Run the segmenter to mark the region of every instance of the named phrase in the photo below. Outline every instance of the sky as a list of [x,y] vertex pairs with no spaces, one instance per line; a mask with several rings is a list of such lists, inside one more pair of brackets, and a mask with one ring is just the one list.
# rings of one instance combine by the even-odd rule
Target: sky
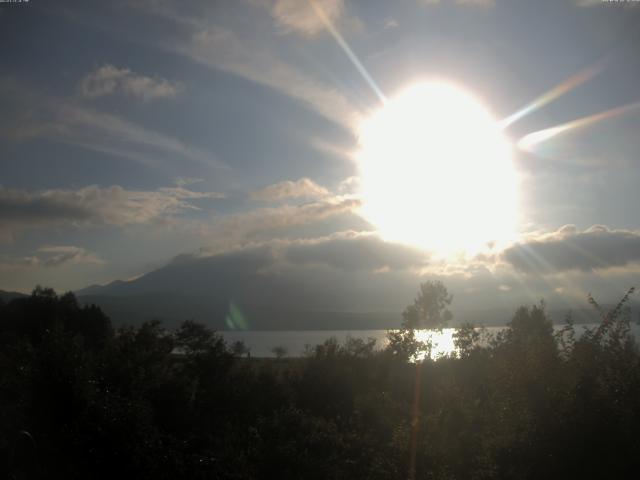
[[[269,272],[333,283],[357,284],[368,304],[349,308],[399,308],[414,296],[420,281],[442,279],[461,306],[482,308],[546,300],[554,305],[584,305],[587,292],[607,301],[617,299],[640,278],[640,188],[640,90],[640,2],[472,0],[327,1],[261,0],[210,1],[169,0],[33,1],[0,4],[0,289],[28,292],[38,283],[61,291],[134,278],[181,259],[269,251]],[[361,187],[361,126],[407,87],[433,79],[458,86],[478,100],[496,121],[503,120],[517,182],[517,222],[510,242],[446,258],[429,246],[390,241],[362,211],[368,200]],[[464,219],[453,228],[429,222],[437,206],[427,205],[422,215],[399,205],[393,215],[426,225],[425,232],[441,240],[474,233]],[[471,194],[453,181],[433,203],[471,205],[498,185],[484,180]],[[402,192],[403,185],[391,185],[378,202]],[[491,220],[492,211],[478,214],[482,222]],[[465,132],[452,142],[465,144]]]

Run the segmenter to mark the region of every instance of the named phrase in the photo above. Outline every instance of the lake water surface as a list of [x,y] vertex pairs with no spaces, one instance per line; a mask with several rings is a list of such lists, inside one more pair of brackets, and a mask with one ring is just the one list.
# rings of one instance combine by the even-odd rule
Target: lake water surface
[[[376,348],[383,348],[387,343],[387,330],[325,330],[323,331],[224,331],[220,332],[228,343],[238,340],[242,340],[250,350],[252,357],[274,357],[273,348],[277,346],[284,347],[287,356],[294,357],[300,356],[304,353],[307,346],[314,346],[322,343],[333,336],[342,343],[348,337],[366,339],[371,338],[376,339]],[[432,339],[434,346],[432,353],[432,357],[453,353],[455,349],[453,341],[454,328],[446,328],[441,333],[425,331],[421,331],[416,334],[420,340]],[[577,336],[587,327],[595,327],[594,323],[587,325],[574,325]],[[486,328],[487,333],[494,334],[506,328],[501,326]],[[632,323],[632,331],[637,337],[640,333],[640,327]],[[556,331],[564,327],[562,325],[553,325]]]

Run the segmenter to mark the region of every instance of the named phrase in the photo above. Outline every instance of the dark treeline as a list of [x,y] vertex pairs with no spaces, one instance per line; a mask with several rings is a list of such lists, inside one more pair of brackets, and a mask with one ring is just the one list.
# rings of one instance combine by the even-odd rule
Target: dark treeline
[[[410,330],[393,335],[388,349],[377,350],[373,342],[351,339],[340,345],[335,339],[312,348],[300,359],[248,359],[240,345],[230,346],[205,326],[189,321],[170,333],[157,321],[114,330],[108,318],[95,306],[80,306],[72,294],[56,295],[52,290],[37,288],[31,296],[0,305],[0,477],[5,478],[50,478],[321,479],[396,479],[417,478],[442,479],[637,478],[640,465],[640,354],[629,328],[629,315],[622,302],[610,312],[602,312],[602,324],[583,335],[576,335],[570,321],[561,334],[555,335],[543,305],[519,308],[505,331],[489,339],[469,326],[458,329],[456,356],[418,362],[410,361],[418,346]],[[422,314],[420,301],[405,311],[406,326]],[[437,323],[446,321],[447,295],[433,313]]]

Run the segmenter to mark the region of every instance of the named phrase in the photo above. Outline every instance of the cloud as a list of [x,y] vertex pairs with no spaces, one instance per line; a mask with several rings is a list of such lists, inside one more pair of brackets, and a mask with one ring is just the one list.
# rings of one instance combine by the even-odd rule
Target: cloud
[[242,77],[255,83],[267,86],[288,96],[301,101],[317,113],[337,124],[351,128],[358,124],[360,115],[350,102],[336,89],[327,86],[290,64],[284,62],[262,43],[250,40],[245,36],[241,38],[229,29],[214,25],[199,30],[193,34],[189,44],[173,46],[172,48],[201,64]]
[[425,252],[403,245],[386,242],[376,235],[368,232],[343,232],[324,238],[294,242],[288,246],[285,253],[285,257],[287,261],[294,264],[325,265],[342,270],[365,270],[372,271],[395,270],[403,270],[413,268],[420,268],[426,265],[427,258]]
[[320,198],[325,197],[329,194],[328,190],[312,181],[308,178],[302,178],[296,181],[284,181],[266,187],[251,194],[251,199],[262,201],[277,201],[292,198]]
[[395,243],[386,242],[374,233],[366,232],[347,231],[335,233],[329,236],[309,239],[275,239],[247,244],[242,246],[235,245],[229,249],[213,251],[203,249],[196,255],[180,255],[173,260],[172,264],[186,264],[198,258],[215,258],[234,259],[235,262],[248,256],[252,258],[260,258],[259,265],[254,269],[264,271],[275,266],[280,270],[290,267],[305,267],[314,268],[322,266],[337,270],[356,272],[381,272],[415,270],[419,269],[426,265],[428,259],[426,253],[418,249]]
[[[296,32],[309,36],[313,36],[324,30],[324,23],[315,11],[310,1],[290,0],[276,0],[271,7],[271,14],[282,31],[287,33],[292,32]],[[322,10],[328,21],[334,23],[344,11],[344,4],[343,0],[310,0],[318,2],[317,4]]]
[[145,128],[120,118],[116,116],[78,107],[70,104],[62,104],[55,111],[56,115],[54,120],[45,124],[41,131],[43,136],[65,143],[81,146],[88,149],[100,152],[104,152],[142,162],[146,164],[157,164],[158,156],[166,158],[170,156],[186,159],[210,166],[221,166],[212,155],[189,146],[179,140]]
[[398,27],[399,27],[400,24],[399,21],[394,18],[389,18],[389,19],[385,21],[384,28],[387,29],[394,29]]
[[590,7],[594,6],[601,5],[606,2],[603,0],[573,0],[574,5],[578,6],[579,7]]
[[519,271],[528,274],[546,274],[567,271],[579,271],[588,272],[616,267],[623,267],[633,263],[640,262],[640,232],[628,230],[615,230],[605,226],[595,225],[584,231],[580,231],[573,225],[566,225],[555,232],[530,239],[507,248],[501,257]]
[[184,90],[184,85],[180,82],[171,82],[160,77],[153,78],[136,74],[128,69],[115,67],[109,63],[86,75],[81,81],[79,87],[82,96],[93,98],[119,93],[140,98],[145,101],[157,98],[166,98],[175,97]]
[[480,7],[494,7],[496,4],[496,0],[455,0],[456,5],[462,5]]
[[313,148],[320,152],[351,162],[355,162],[357,159],[357,153],[352,148],[329,142],[321,138],[316,137],[311,139],[310,144]]
[[16,257],[6,256],[0,256],[0,270],[8,271],[14,271],[47,268],[56,268],[65,265],[76,265],[80,264],[93,265],[102,265],[106,263],[103,259],[81,247],[73,246],[42,246],[33,255]]
[[100,265],[106,262],[96,255],[88,251],[81,247],[73,246],[44,246],[38,249],[38,252],[48,255],[41,262],[44,267],[57,267],[62,265],[71,263],[76,264],[80,263],[89,264],[95,264]]
[[360,201],[352,198],[337,197],[300,205],[283,205],[276,207],[256,209],[246,212],[218,217],[211,223],[204,224],[200,222],[197,225],[199,235],[206,238],[210,246],[202,250],[209,253],[265,241],[266,234],[270,240],[274,231],[304,225],[312,224],[329,218],[352,213],[360,207]]
[[23,141],[35,138],[43,138],[129,159],[156,167],[164,159],[185,159],[212,167],[227,167],[215,159],[214,155],[186,144],[178,139],[146,128],[117,116],[104,113],[84,107],[69,99],[49,97],[27,87],[12,79],[0,77],[0,86],[6,93],[2,99],[9,103],[3,106],[7,112],[6,118],[13,119],[7,129],[0,118],[0,135],[15,141]]
[[175,180],[177,187],[182,187],[202,182],[204,181],[204,178],[194,177],[179,177]]
[[[314,78],[303,69],[283,60],[279,52],[282,48],[273,48],[275,39],[258,26],[247,31],[245,20],[240,21],[230,13],[218,10],[205,12],[204,3],[196,4],[198,11],[190,11],[183,2],[141,0],[129,2],[131,7],[141,10],[148,15],[159,16],[175,25],[174,38],[162,44],[166,50],[185,56],[193,61],[213,69],[231,74],[270,88],[299,101],[315,112],[338,125],[353,129],[358,125],[361,115],[351,102],[338,90]],[[293,23],[299,15],[287,14],[286,1],[280,8],[277,1],[249,0],[246,4],[272,10],[284,20],[289,17],[289,29],[293,29]],[[293,10],[300,9],[312,10],[306,0],[302,2],[291,2]]]
[[105,188],[92,185],[76,190],[49,190],[33,192],[0,188],[0,235],[10,239],[23,228],[29,228],[62,225],[86,226],[91,225],[109,225],[122,226],[147,223],[198,208],[190,202],[197,199],[220,198],[222,194],[214,192],[196,192],[180,187],[161,188],[153,191],[128,190],[116,185]]
[[[361,121],[362,114],[354,104],[337,89],[314,78],[305,69],[283,60],[282,47],[271,35],[271,27],[266,34],[260,23],[247,30],[247,22],[222,9],[212,9],[208,2],[189,4],[168,0],[129,0],[128,5],[149,15],[161,17],[175,25],[174,38],[161,44],[166,50],[179,54],[207,67],[228,73],[267,87],[301,102],[313,111],[338,125],[354,130]],[[282,2],[278,0],[247,0],[244,4],[262,8],[267,7],[284,22],[282,28],[297,31],[294,25],[302,26],[303,18],[315,13],[307,0],[302,1]],[[327,8],[330,15],[335,16],[341,9],[342,0],[330,0],[322,8]],[[351,20],[355,29],[359,24],[356,18]],[[317,16],[307,22],[315,22],[320,20]],[[316,31],[315,25],[310,31]]]
[[[461,6],[481,7],[488,8],[496,6],[496,0],[452,0],[452,3]],[[441,3],[445,3],[445,0],[420,0],[420,3],[428,5],[437,5]]]

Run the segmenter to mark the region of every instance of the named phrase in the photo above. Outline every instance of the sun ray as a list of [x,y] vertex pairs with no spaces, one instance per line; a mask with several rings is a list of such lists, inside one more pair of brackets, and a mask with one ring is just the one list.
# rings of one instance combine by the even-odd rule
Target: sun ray
[[364,79],[374,92],[380,101],[384,104],[386,100],[386,98],[382,91],[357,56],[350,47],[344,38],[332,23],[316,0],[308,0],[317,15],[323,23],[325,27],[329,32]]
[[557,136],[564,133],[589,126],[605,120],[611,119],[632,112],[640,107],[640,101],[621,106],[602,112],[573,120],[569,122],[538,131],[527,134],[517,142],[517,146],[524,151],[533,151],[536,146]]
[[[548,263],[544,258],[539,255],[531,248],[524,246],[523,247],[526,254],[520,257],[529,267],[533,271],[537,271],[537,277],[546,285],[548,289],[553,290],[553,288],[546,277],[546,273],[553,270],[553,266]],[[538,296],[532,294],[531,290],[527,287],[525,287],[529,295],[532,302],[535,302],[539,300]],[[522,285],[525,286],[524,280],[522,280]],[[542,266],[542,268],[538,267]]]
[[519,120],[525,116],[539,109],[558,98],[590,80],[604,69],[605,60],[601,60],[595,64],[577,73],[542,95],[541,95],[527,105],[511,115],[500,121],[501,128],[506,128]]
[[[554,266],[547,261],[544,257],[535,252],[534,248],[525,248],[526,255],[520,257],[528,266],[531,270],[536,272],[536,277],[543,281],[549,291],[554,291],[555,289],[551,281],[548,277],[548,273],[556,271]],[[581,289],[576,285],[570,283],[560,275],[554,275],[554,282],[558,284],[565,289],[575,290],[579,289],[583,298],[587,299],[587,293]],[[598,257],[588,252],[584,249],[578,246],[573,242],[567,242],[567,245],[582,254],[588,257],[598,264],[604,267],[606,266]],[[532,293],[522,276],[516,274],[516,280],[524,287],[533,303],[539,300],[539,297]],[[579,311],[580,307],[571,298],[564,295],[562,299],[569,309],[573,311]],[[596,268],[590,272],[592,276],[606,284],[606,281]]]

